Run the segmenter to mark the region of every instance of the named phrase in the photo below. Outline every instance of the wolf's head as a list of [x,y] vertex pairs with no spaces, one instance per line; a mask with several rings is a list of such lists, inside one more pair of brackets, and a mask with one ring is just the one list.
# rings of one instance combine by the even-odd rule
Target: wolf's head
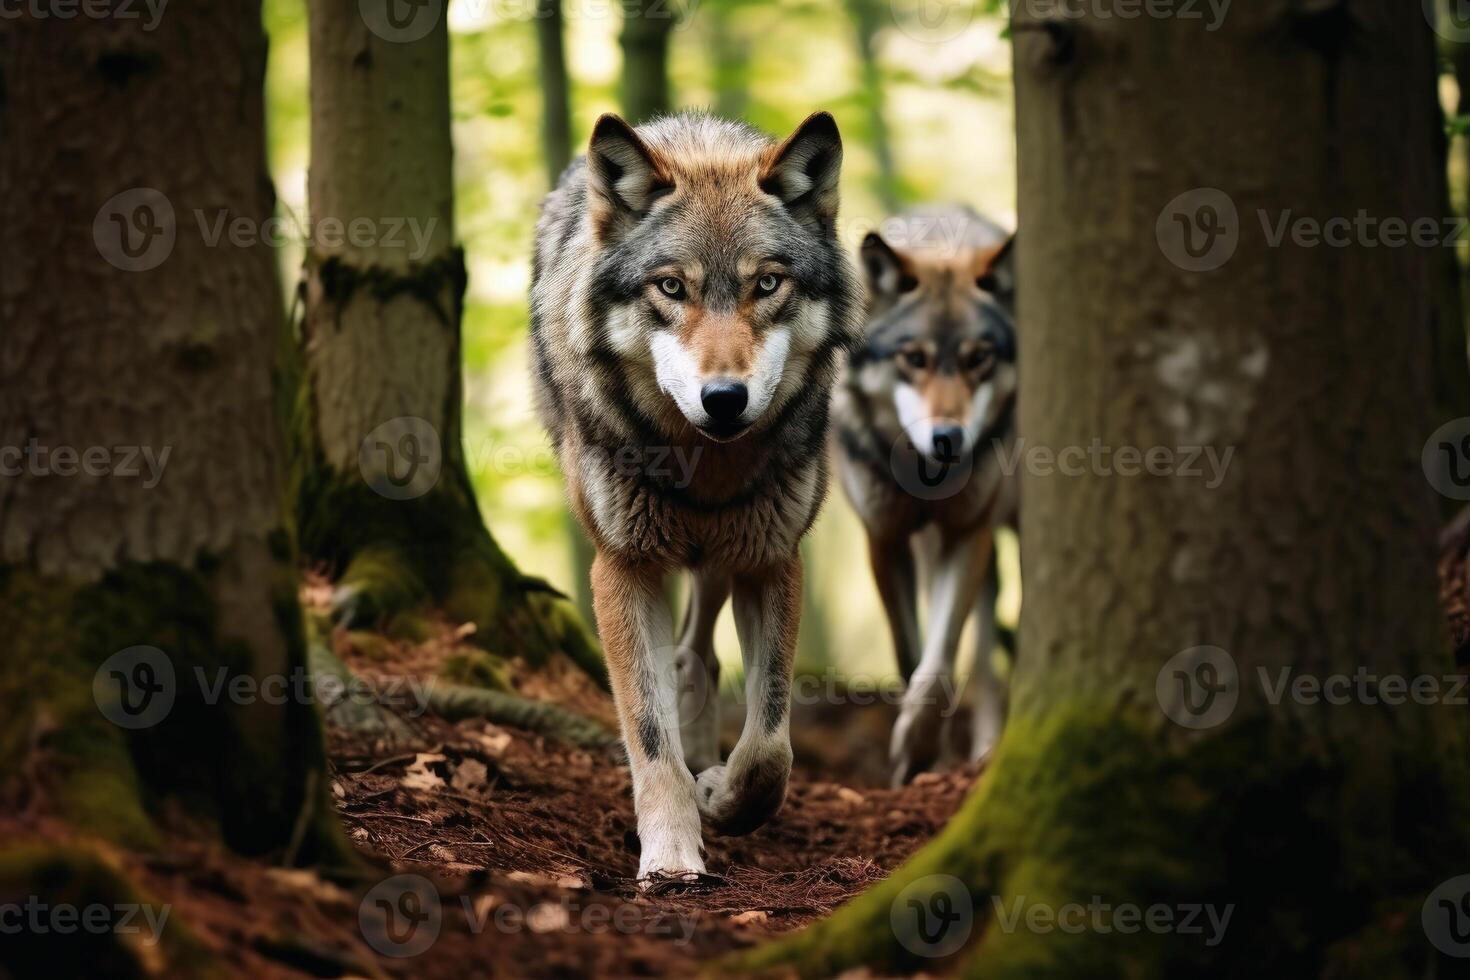
[[595,126],[587,157],[590,217],[599,248],[592,297],[603,319],[597,346],[618,360],[636,402],[647,417],[677,425],[680,415],[711,440],[729,441],[767,425],[816,374],[827,380],[836,351],[853,342],[858,286],[834,235],[842,148],[836,123],[828,113],[816,113],[779,145],[746,126],[702,115],[673,115],[634,129],[616,116],[604,115]]
[[859,358],[868,363],[891,363],[894,410],[906,436],[918,453],[949,462],[972,450],[990,423],[1004,411],[1014,396],[1018,379],[1013,305],[1014,289],[1013,238],[1001,244],[981,245],[960,239],[947,242],[917,241],[894,246],[876,233],[867,236],[860,250],[869,288],[868,345]]

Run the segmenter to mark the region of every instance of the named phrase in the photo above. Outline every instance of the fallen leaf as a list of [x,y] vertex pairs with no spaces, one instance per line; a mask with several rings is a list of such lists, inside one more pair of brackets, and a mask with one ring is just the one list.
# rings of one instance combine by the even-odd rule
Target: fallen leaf
[[505,751],[510,745],[513,737],[507,732],[496,727],[487,725],[486,730],[478,734],[478,740],[488,753],[497,755]]
[[541,903],[531,908],[526,917],[526,923],[533,933],[541,934],[564,930],[570,925],[570,912],[563,904]]
[[488,780],[488,770],[484,763],[472,758],[466,758],[459,763],[454,772],[452,782],[454,788],[461,791],[473,791],[484,787]]
[[400,782],[404,788],[412,790],[431,791],[441,788],[445,785],[443,779],[429,767],[434,764],[446,762],[445,755],[432,753],[418,753],[413,762],[407,769]]

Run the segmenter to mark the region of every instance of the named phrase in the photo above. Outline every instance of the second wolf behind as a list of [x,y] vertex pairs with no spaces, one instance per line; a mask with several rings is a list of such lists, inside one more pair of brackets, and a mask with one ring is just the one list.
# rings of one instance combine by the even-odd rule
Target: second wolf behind
[[[840,482],[866,528],[871,564],[907,688],[890,744],[891,778],[898,785],[932,764],[940,754],[945,721],[954,707],[954,666],[962,629],[972,609],[978,614],[978,641],[970,685],[975,713],[971,755],[984,754],[999,735],[1006,697],[991,662],[997,582],[993,557],[993,532],[999,525],[1016,523],[1017,479],[999,464],[1014,451],[1017,379],[1013,248],[1001,227],[964,207],[916,209],[884,223],[883,234],[868,234],[861,249],[868,290],[866,342],[854,352],[834,400]],[[928,583],[927,621],[921,631],[917,601],[921,580]]]

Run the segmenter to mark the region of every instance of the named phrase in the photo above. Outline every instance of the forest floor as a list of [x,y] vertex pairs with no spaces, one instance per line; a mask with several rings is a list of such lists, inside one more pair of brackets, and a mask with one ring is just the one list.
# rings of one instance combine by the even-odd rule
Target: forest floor
[[[164,853],[139,855],[104,849],[105,861],[127,874],[147,900],[169,906],[169,914],[229,974],[261,978],[351,976],[437,978],[688,977],[713,957],[787,933],[828,914],[895,868],[945,824],[974,782],[976,771],[963,767],[921,776],[902,790],[883,787],[891,704],[796,705],[792,725],[796,765],[785,806],[767,826],[741,839],[706,835],[708,877],[697,885],[640,892],[635,883],[638,847],[627,768],[616,745],[585,748],[481,720],[451,721],[412,709],[412,699],[390,698],[402,723],[392,738],[371,738],[328,727],[330,789],[339,817],[367,870],[352,880],[263,865],[179,835]],[[428,636],[416,642],[356,634],[333,633],[333,652],[378,689],[434,676],[446,658],[474,650],[466,628],[434,620]],[[534,670],[514,661],[510,684],[521,693],[560,704],[613,728],[611,700],[568,660]],[[1444,539],[1440,567],[1441,599],[1460,663],[1470,663],[1470,526]],[[68,831],[45,817],[0,813],[0,834],[10,841],[67,841]],[[329,590],[318,581],[304,589],[306,604],[320,612]],[[725,711],[727,750],[740,724],[739,708]]]
[[[370,738],[328,727],[330,789],[341,821],[369,871],[359,881],[331,880],[313,871],[271,868],[180,837],[162,855],[106,855],[232,974],[253,976],[508,977],[687,977],[712,957],[786,933],[821,918],[894,869],[948,821],[975,779],[973,767],[923,775],[901,790],[883,787],[891,704],[798,706],[792,724],[796,763],[785,806],[767,826],[744,838],[706,836],[708,877],[694,886],[637,889],[638,846],[628,774],[619,746],[582,748],[478,719],[455,722],[414,710],[408,698],[393,738]],[[472,650],[466,630],[440,620],[419,643],[336,632],[332,649],[359,676],[381,689],[398,680],[431,678],[446,657]],[[519,692],[561,704],[614,728],[612,702],[585,674],[565,660],[533,671],[515,662],[511,683]],[[59,826],[0,816],[0,832],[9,837],[65,839]],[[740,722],[738,708],[726,711],[727,751]],[[319,582],[303,590],[309,608],[326,600]]]

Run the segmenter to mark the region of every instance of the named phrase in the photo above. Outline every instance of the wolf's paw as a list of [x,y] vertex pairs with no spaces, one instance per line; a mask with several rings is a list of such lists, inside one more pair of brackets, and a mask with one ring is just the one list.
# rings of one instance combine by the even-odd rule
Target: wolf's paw
[[669,839],[661,840],[653,839],[643,843],[638,872],[639,888],[645,891],[666,888],[670,882],[692,884],[698,882],[706,873],[699,842],[680,842]]
[[940,752],[944,719],[943,705],[937,697],[938,685],[915,684],[906,694],[890,740],[890,776],[893,787],[903,786],[916,775],[932,766]]
[[696,798],[700,812],[716,832],[729,836],[738,836],[750,833],[764,824],[778,811],[783,801],[791,763],[788,749],[783,763],[781,757],[775,755],[768,761],[742,769],[729,765],[714,766],[701,772],[696,779]]

